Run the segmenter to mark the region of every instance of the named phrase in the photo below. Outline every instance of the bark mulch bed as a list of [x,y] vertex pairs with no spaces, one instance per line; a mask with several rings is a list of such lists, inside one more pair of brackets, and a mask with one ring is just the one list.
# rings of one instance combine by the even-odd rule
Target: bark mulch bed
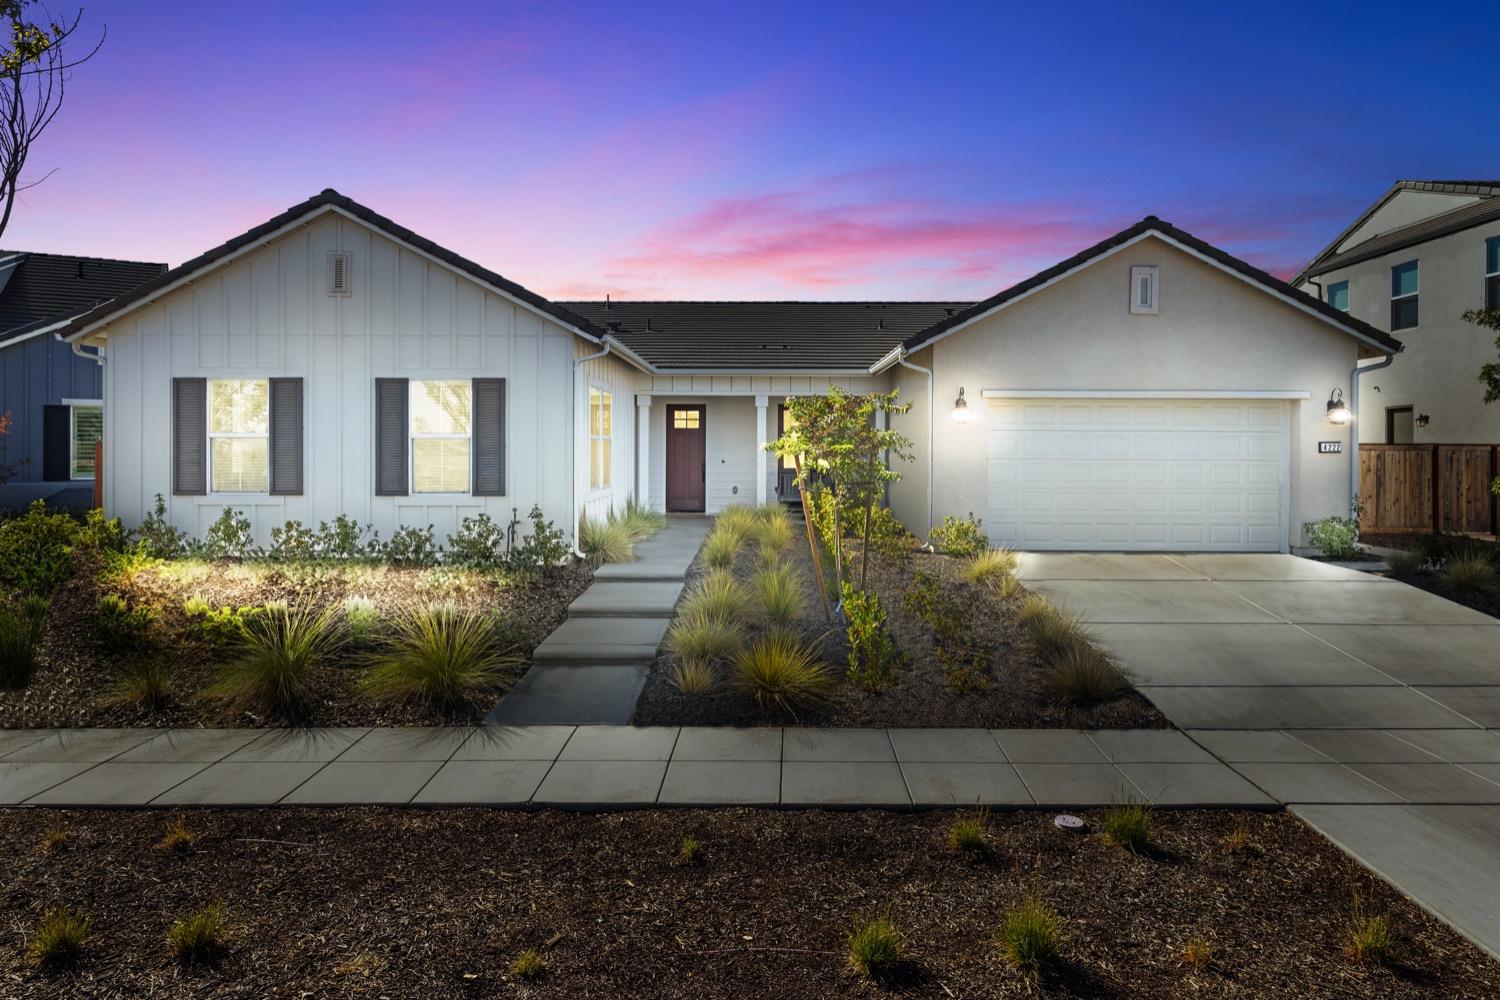
[[[665,655],[655,662],[636,707],[636,725],[746,725],[787,723],[836,727],[1145,728],[1171,727],[1169,721],[1133,689],[1106,703],[1084,706],[1070,704],[1046,693],[1040,656],[1014,618],[1021,597],[1004,600],[958,578],[963,563],[949,556],[914,551],[899,559],[871,558],[868,584],[879,596],[894,644],[907,658],[888,687],[871,693],[843,677],[849,648],[843,627],[820,622],[811,559],[800,535],[783,556],[805,579],[812,609],[800,624],[805,634],[820,637],[820,651],[840,680],[828,705],[800,713],[797,719],[757,708],[751,698],[726,683],[707,695],[684,695],[671,682],[675,660]],[[962,610],[970,645],[985,652],[981,686],[955,691],[938,657],[932,628],[904,605],[903,597],[921,572],[937,579],[943,597]],[[747,581],[753,573],[751,554],[742,554],[735,566],[736,577]],[[704,571],[700,561],[691,574],[685,594]]]
[[[1500,618],[1500,591],[1487,594],[1461,591],[1448,585],[1439,572],[1428,569],[1411,575],[1399,577],[1400,582],[1405,583],[1493,617]],[[1362,542],[1387,548],[1406,549],[1416,548],[1421,536],[1409,535],[1371,535],[1361,537]],[[1490,549],[1495,555],[1496,560],[1500,560],[1500,546],[1493,542],[1474,540],[1473,545]]]
[[[760,811],[651,811],[599,814],[351,809],[194,811],[182,817],[195,838],[185,852],[155,847],[172,818],[160,812],[11,811],[0,825],[7,875],[0,887],[0,993],[8,997],[723,997],[1053,997],[1475,998],[1500,996],[1500,965],[1284,813],[1166,812],[1155,814],[1155,853],[1130,855],[1096,838],[1056,831],[1048,814],[1024,812],[990,816],[990,859],[966,862],[945,845],[950,813]],[[1056,973],[1032,981],[997,957],[993,940],[1002,913],[1031,893],[1061,916],[1064,963]],[[906,961],[895,983],[874,984],[849,968],[844,948],[857,919],[887,914],[904,937]],[[77,965],[53,972],[34,968],[24,944],[41,915],[60,905],[81,910],[93,923]],[[165,935],[173,920],[216,902],[224,908],[227,948],[212,965],[180,967],[166,950]],[[1387,916],[1407,948],[1395,968],[1354,963],[1344,952],[1356,896],[1365,913]],[[524,948],[541,951],[548,967],[524,983],[508,967]],[[1213,949],[1206,968],[1184,965],[1181,952],[1195,940]],[[1242,824],[1252,847],[1229,854],[1221,840]],[[678,857],[685,833],[704,845],[698,864]],[[41,846],[53,829],[65,834],[60,846]]]
[[[442,602],[495,614],[525,656],[564,619],[568,604],[587,586],[592,574],[584,566],[558,570],[539,580],[443,568],[411,568],[356,564],[273,564],[184,560],[150,565],[107,579],[102,563],[81,560],[74,577],[52,598],[44,623],[39,666],[28,687],[18,691],[0,691],[0,728],[118,726],[264,726],[286,721],[249,714],[236,714],[198,696],[234,651],[209,645],[193,630],[183,602],[197,595],[216,608],[254,606],[277,600],[326,607],[356,596],[371,599],[384,621],[407,610]],[[172,694],[165,705],[151,709],[117,700],[113,689],[126,668],[122,656],[100,653],[88,639],[88,626],[104,593],[125,595],[131,607],[151,607],[156,614],[151,630],[153,655],[166,659],[171,671]],[[364,696],[356,687],[366,649],[351,648],[338,664],[317,671],[310,709],[297,723],[315,725],[406,725],[474,721],[494,706],[489,697],[440,718],[422,706],[384,704]]]

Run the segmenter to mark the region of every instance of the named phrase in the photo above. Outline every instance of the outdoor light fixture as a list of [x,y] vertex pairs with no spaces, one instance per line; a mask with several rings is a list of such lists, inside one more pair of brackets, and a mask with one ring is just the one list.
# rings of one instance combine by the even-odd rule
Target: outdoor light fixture
[[970,414],[967,401],[965,397],[964,388],[960,387],[959,393],[954,405],[952,412],[952,417],[955,422],[960,424],[967,423],[970,419]]
[[1327,415],[1330,422],[1337,425],[1348,424],[1353,418],[1352,412],[1344,402],[1341,389],[1335,387],[1327,404]]
[[1430,415],[1426,414],[1420,414],[1413,419],[1416,426],[1425,428],[1428,424],[1430,420]]

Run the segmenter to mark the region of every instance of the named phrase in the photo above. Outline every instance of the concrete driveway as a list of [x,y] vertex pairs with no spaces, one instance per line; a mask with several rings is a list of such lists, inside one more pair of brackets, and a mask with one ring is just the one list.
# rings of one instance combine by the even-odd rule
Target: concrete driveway
[[1025,553],[1018,573],[1028,587],[1085,619],[1096,640],[1132,674],[1140,691],[1196,742],[1398,887],[1500,958],[1500,704],[1500,621],[1400,583],[1287,555],[1141,555]]

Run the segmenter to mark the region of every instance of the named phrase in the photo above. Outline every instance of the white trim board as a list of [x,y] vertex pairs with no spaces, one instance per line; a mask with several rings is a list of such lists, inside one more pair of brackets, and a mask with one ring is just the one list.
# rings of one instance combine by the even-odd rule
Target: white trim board
[[1295,400],[1311,398],[1311,392],[1295,390],[1085,390],[1028,389],[982,389],[980,395],[986,399],[1021,399],[1044,398],[1077,399],[1095,398],[1108,399],[1275,399]]

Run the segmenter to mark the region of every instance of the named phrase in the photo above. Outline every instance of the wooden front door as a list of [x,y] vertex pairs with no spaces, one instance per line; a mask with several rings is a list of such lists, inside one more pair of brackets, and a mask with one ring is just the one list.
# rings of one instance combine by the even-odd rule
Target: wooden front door
[[700,512],[705,510],[706,450],[705,406],[701,405],[669,405],[666,409],[666,439],[665,490],[666,506],[669,511]]

